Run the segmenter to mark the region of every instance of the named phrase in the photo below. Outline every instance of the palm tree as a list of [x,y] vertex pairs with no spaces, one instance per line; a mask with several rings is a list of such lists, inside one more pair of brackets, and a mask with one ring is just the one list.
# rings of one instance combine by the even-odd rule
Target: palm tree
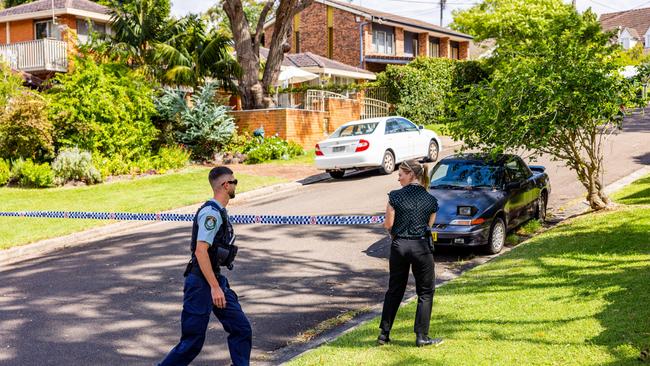
[[231,38],[215,29],[209,29],[206,21],[195,15],[189,15],[173,23],[170,29],[171,36],[165,41],[155,44],[155,60],[157,64],[162,65],[164,70],[162,76],[163,82],[173,85],[180,85],[194,87],[203,84],[210,79],[216,79],[224,87],[231,90],[235,89],[233,81],[241,70],[232,55]]

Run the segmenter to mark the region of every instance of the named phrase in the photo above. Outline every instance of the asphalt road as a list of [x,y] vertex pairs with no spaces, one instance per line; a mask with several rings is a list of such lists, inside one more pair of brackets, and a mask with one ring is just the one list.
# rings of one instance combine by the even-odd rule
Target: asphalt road
[[[182,296],[182,272],[188,256],[190,226],[186,224],[158,223],[80,247],[67,249],[33,260],[0,269],[0,365],[151,365],[163,358],[180,336],[179,321]],[[240,250],[234,271],[227,274],[253,324],[254,334],[254,360],[263,361],[273,357],[273,352],[284,346],[300,333],[324,320],[346,311],[374,305],[382,301],[387,279],[387,255],[388,241],[379,226],[330,227],[239,225],[236,229]],[[290,194],[270,196],[260,201],[237,205],[236,199],[230,208],[230,213],[267,214],[380,214],[384,211],[387,192],[398,187],[397,175],[381,176],[374,172],[364,172],[340,181],[329,180],[305,186]],[[610,183],[650,163],[650,117],[634,116],[627,120],[625,132],[611,138],[607,149],[605,182]],[[538,163],[547,164],[553,187],[550,206],[557,208],[579,197],[584,191],[565,167],[543,160]],[[212,319],[205,346],[195,365],[229,364],[225,335],[217,320]],[[466,251],[447,251],[436,255],[438,281],[460,272],[459,259],[470,266],[481,259]]]

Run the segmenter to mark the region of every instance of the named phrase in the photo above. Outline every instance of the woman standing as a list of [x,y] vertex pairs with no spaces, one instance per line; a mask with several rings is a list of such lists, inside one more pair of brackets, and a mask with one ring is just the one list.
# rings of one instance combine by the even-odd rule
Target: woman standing
[[390,341],[389,334],[407,285],[411,265],[414,274],[418,299],[414,330],[416,334],[416,346],[438,345],[443,342],[441,338],[430,339],[428,334],[435,284],[434,260],[430,229],[434,222],[438,206],[436,198],[427,192],[429,180],[427,167],[414,160],[408,160],[400,165],[398,181],[403,188],[390,192],[385,218],[384,227],[389,231],[392,241],[389,264],[390,272],[389,287],[385,296],[378,340],[380,346]]

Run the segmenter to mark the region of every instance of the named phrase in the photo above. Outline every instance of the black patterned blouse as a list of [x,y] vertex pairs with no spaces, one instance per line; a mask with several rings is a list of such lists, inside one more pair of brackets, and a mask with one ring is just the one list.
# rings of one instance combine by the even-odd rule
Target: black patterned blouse
[[419,185],[411,184],[400,188],[402,189],[392,191],[388,194],[389,198],[389,204],[395,209],[395,218],[391,233],[394,237],[403,237],[412,238],[425,236],[429,235],[430,229],[428,224],[430,215],[438,211],[438,206],[437,199],[432,195],[423,187]]

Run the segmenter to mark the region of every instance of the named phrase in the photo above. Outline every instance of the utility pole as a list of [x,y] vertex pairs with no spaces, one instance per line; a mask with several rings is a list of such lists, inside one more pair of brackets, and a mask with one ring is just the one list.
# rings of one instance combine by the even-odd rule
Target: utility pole
[[574,8],[574,9],[578,8],[576,6],[576,0],[572,0],[572,5]]
[[[440,0],[440,25],[442,28],[443,24],[443,16],[445,7],[447,0]],[[576,1],[574,0],[573,0],[574,2]]]

